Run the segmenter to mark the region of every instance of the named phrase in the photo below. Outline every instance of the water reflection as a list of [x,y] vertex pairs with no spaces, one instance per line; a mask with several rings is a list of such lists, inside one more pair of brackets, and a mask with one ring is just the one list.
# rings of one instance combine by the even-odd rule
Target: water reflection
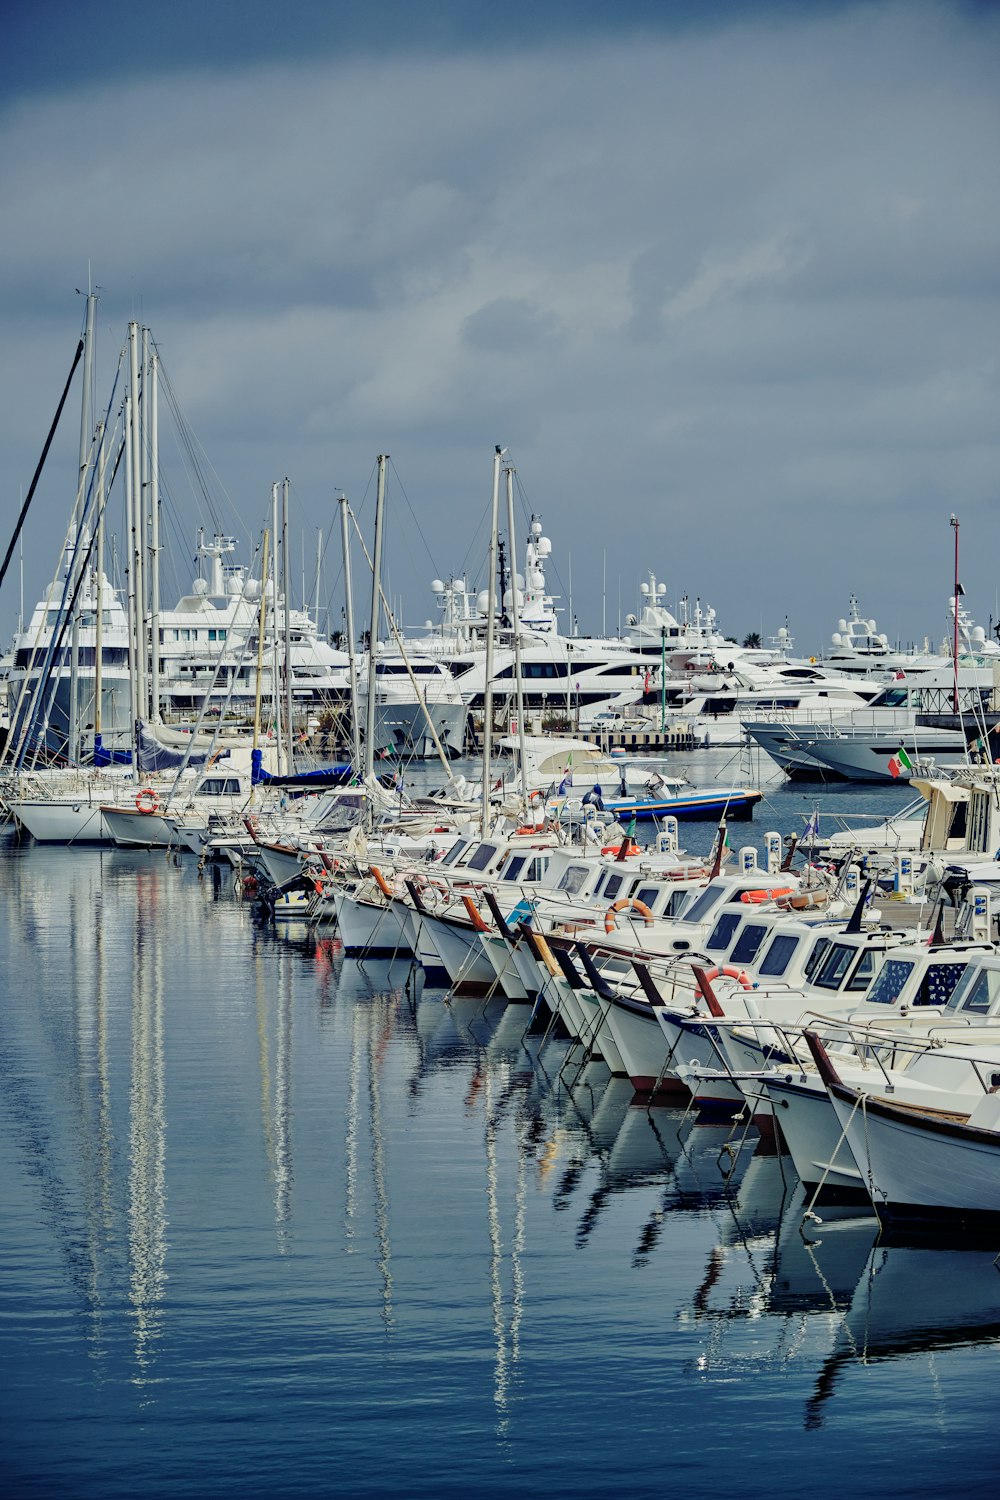
[[[30,1208],[12,1215],[12,1279],[23,1278],[28,1309],[57,1286],[89,1372],[66,1385],[82,1410],[88,1380],[116,1393],[126,1382],[150,1424],[166,1404],[188,1413],[197,1394],[218,1424],[249,1412],[266,1424],[283,1397],[298,1422],[306,1409],[324,1413],[316,1443],[379,1418],[404,1423],[411,1444],[432,1399],[456,1414],[455,1431],[490,1433],[475,1461],[500,1453],[512,1466],[579,1411],[580,1389],[652,1329],[644,1386],[664,1411],[693,1398],[710,1415],[722,1389],[794,1391],[772,1421],[813,1428],[864,1406],[879,1370],[903,1359],[941,1365],[958,1350],[1000,1342],[1000,1279],[989,1248],[887,1241],[857,1208],[820,1207],[821,1222],[803,1223],[805,1201],[785,1158],[756,1154],[753,1140],[675,1109],[641,1106],[601,1062],[581,1065],[564,1040],[524,1035],[529,1007],[454,997],[447,1003],[402,965],[357,965],[309,930],[260,931],[229,893],[160,858],[90,854],[78,859],[25,856],[24,878],[0,878],[3,960],[9,1000],[0,1014],[0,1074],[7,1201]],[[41,1347],[45,1336],[7,1299],[10,1334]]]
[[847,1369],[891,1360],[927,1356],[927,1373],[934,1379],[933,1358],[938,1352],[967,1345],[1000,1344],[1000,1274],[995,1249],[879,1242],[872,1246],[851,1300],[838,1322],[833,1344],[816,1377],[814,1390],[806,1406],[806,1425],[813,1428],[821,1425],[841,1379]]
[[148,1378],[156,1341],[161,1331],[161,1307],[166,1280],[166,1133],[165,1108],[163,943],[166,937],[158,902],[160,869],[150,868],[135,873],[136,916],[133,929],[132,971],[131,1072],[129,1095],[128,1198],[129,1292],[133,1318],[137,1383]]

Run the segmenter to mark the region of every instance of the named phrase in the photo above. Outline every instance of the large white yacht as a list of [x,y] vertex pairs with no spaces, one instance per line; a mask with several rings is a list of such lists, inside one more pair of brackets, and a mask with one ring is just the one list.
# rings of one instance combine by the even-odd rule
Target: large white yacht
[[13,645],[0,664],[6,687],[10,726],[8,759],[15,757],[23,743],[29,758],[37,751],[57,759],[71,756],[70,727],[74,705],[79,728],[80,752],[87,759],[93,753],[97,702],[97,653],[100,648],[101,673],[99,729],[104,747],[109,750],[125,749],[130,744],[132,728],[130,701],[128,627],[122,600],[103,572],[87,569],[77,601],[75,629],[69,606],[69,586],[74,567],[75,543],[69,539],[64,549],[60,569],[44,597],[36,603],[27,625],[15,634]]
[[[163,711],[171,717],[198,711],[208,698],[208,706],[248,712],[256,700],[260,609],[260,582],[250,577],[244,567],[229,561],[236,548],[234,539],[218,534],[208,541],[201,532],[196,553],[202,567],[189,592],[170,610],[161,611],[159,619],[160,671],[159,696]],[[311,712],[345,703],[350,696],[349,656],[324,639],[308,611],[291,608],[288,617],[293,708]],[[273,605],[267,600],[260,678],[261,697],[269,703],[282,688],[284,672],[285,600],[278,596],[276,631]]]

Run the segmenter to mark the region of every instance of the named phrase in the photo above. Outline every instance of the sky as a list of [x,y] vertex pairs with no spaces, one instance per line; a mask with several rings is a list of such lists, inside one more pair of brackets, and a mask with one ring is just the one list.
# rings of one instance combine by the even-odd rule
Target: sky
[[[79,336],[88,277],[99,290],[97,399],[106,404],[130,317],[150,326],[198,464],[163,416],[165,598],[187,590],[198,525],[258,538],[274,479],[291,480],[293,547],[311,595],[318,532],[324,533],[321,595],[335,624],[340,606],[336,495],[347,492],[371,541],[374,456],[390,453],[387,586],[410,627],[434,616],[429,580],[482,568],[494,446],[506,446],[517,471],[519,515],[537,511],[554,546],[549,582],[582,631],[616,630],[652,569],[673,603],[683,594],[713,604],[728,634],[773,636],[786,622],[803,653],[822,650],[852,596],[894,641],[941,640],[953,574],[953,513],[958,517],[966,605],[984,627],[1000,619],[1000,437],[998,433],[1000,6],[971,0],[835,3],[512,0],[506,4],[137,3],[7,0],[0,64],[0,465],[6,542],[33,472]],[[73,395],[24,531],[24,587],[29,607],[51,574],[73,502],[79,423]],[[8,645],[20,602],[14,567],[0,597],[0,641]]]

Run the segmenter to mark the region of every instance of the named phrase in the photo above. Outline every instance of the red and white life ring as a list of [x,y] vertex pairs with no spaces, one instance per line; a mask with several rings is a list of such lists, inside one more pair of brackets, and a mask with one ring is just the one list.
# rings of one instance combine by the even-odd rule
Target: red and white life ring
[[144,788],[136,795],[135,804],[138,811],[144,814],[152,814],[158,812],[160,805],[158,796],[152,788]]
[[753,982],[746,971],[732,966],[716,966],[704,973],[704,980],[711,982],[721,977],[731,978],[741,985],[743,989],[748,990],[753,989]]
[[654,918],[649,907],[643,901],[633,898],[623,898],[613,903],[608,909],[605,915],[605,932],[610,933],[617,928],[617,913],[624,910],[629,909],[636,911],[644,920],[646,926],[653,924]]

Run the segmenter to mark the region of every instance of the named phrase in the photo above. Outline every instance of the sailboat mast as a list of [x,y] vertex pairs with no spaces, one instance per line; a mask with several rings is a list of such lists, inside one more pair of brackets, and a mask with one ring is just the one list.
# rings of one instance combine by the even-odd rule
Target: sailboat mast
[[338,503],[340,508],[345,587],[345,608],[350,690],[350,705],[352,748],[352,771],[355,778],[359,773],[361,766],[360,728],[358,713],[357,679],[351,562],[349,535],[348,501],[346,496],[341,496]]
[[492,749],[493,687],[493,663],[496,608],[495,587],[495,574],[499,505],[500,468],[503,451],[498,444],[494,452],[491,512],[491,524],[487,568],[487,587],[488,593],[485,668],[482,792],[481,813],[481,838],[486,839],[489,826],[490,767]]
[[133,551],[133,541],[135,526],[135,503],[131,436],[133,393],[130,389],[125,396],[123,406],[123,442],[125,466],[125,497],[126,529],[129,550],[127,572],[127,606],[130,714],[133,747],[135,740],[135,725],[139,715],[139,652],[136,599],[136,584]]
[[144,502],[142,486],[141,435],[141,418],[139,375],[138,324],[133,321],[128,325],[129,353],[130,415],[129,442],[133,492],[131,545],[132,551],[131,564],[134,575],[137,694],[137,705],[141,714],[146,715],[147,660],[146,655],[146,616],[143,557],[145,533]]
[[96,531],[95,600],[95,690],[94,713],[94,743],[95,757],[101,742],[102,729],[103,649],[103,596],[105,523],[106,450],[104,422],[98,422],[96,430],[97,458]]
[[263,537],[261,583],[256,666],[255,705],[253,748],[258,750],[260,742],[264,644],[265,640],[267,605],[267,586],[268,576],[270,532],[265,528]]
[[953,513],[950,518],[950,524],[954,532],[954,588],[953,611],[954,616],[953,627],[953,712],[957,715],[959,711],[958,674],[959,644],[959,599],[961,586],[959,580],[959,521]]
[[150,559],[150,626],[151,648],[150,675],[151,711],[154,722],[160,721],[160,575],[158,456],[158,354],[153,346],[149,362],[149,501],[150,535],[149,553]]
[[84,335],[84,357],[79,444],[78,486],[76,495],[73,546],[71,557],[70,596],[78,599],[73,608],[70,659],[70,695],[67,751],[71,763],[78,764],[80,754],[79,667],[80,657],[80,608],[75,584],[86,549],[86,539],[82,533],[82,519],[84,511],[87,477],[90,466],[92,439],[91,412],[94,362],[93,339],[96,295],[88,291]]
[[293,739],[292,716],[293,709],[292,682],[290,596],[290,573],[288,539],[289,503],[289,482],[286,476],[282,484],[282,552],[284,607],[284,671],[286,738],[285,742],[286,760],[286,773],[290,776],[293,772]]
[[278,581],[277,558],[278,521],[278,482],[272,484],[271,498],[272,522],[271,532],[275,540],[275,557],[272,566],[271,590],[272,672],[272,698],[275,726],[276,748],[276,763],[279,768],[283,765],[279,660],[278,617]]
[[388,455],[377,456],[377,483],[373,561],[372,603],[369,638],[368,689],[364,754],[365,777],[370,777],[374,770],[374,758],[377,681],[376,673],[379,613],[381,590],[382,541],[385,498],[385,477]]
[[518,582],[514,521],[513,482],[514,468],[508,464],[505,468],[507,523],[510,553],[511,585],[511,615],[514,643],[514,668],[516,688],[516,711],[517,717],[522,789],[526,809],[528,804],[526,734],[525,730],[522,674]]

